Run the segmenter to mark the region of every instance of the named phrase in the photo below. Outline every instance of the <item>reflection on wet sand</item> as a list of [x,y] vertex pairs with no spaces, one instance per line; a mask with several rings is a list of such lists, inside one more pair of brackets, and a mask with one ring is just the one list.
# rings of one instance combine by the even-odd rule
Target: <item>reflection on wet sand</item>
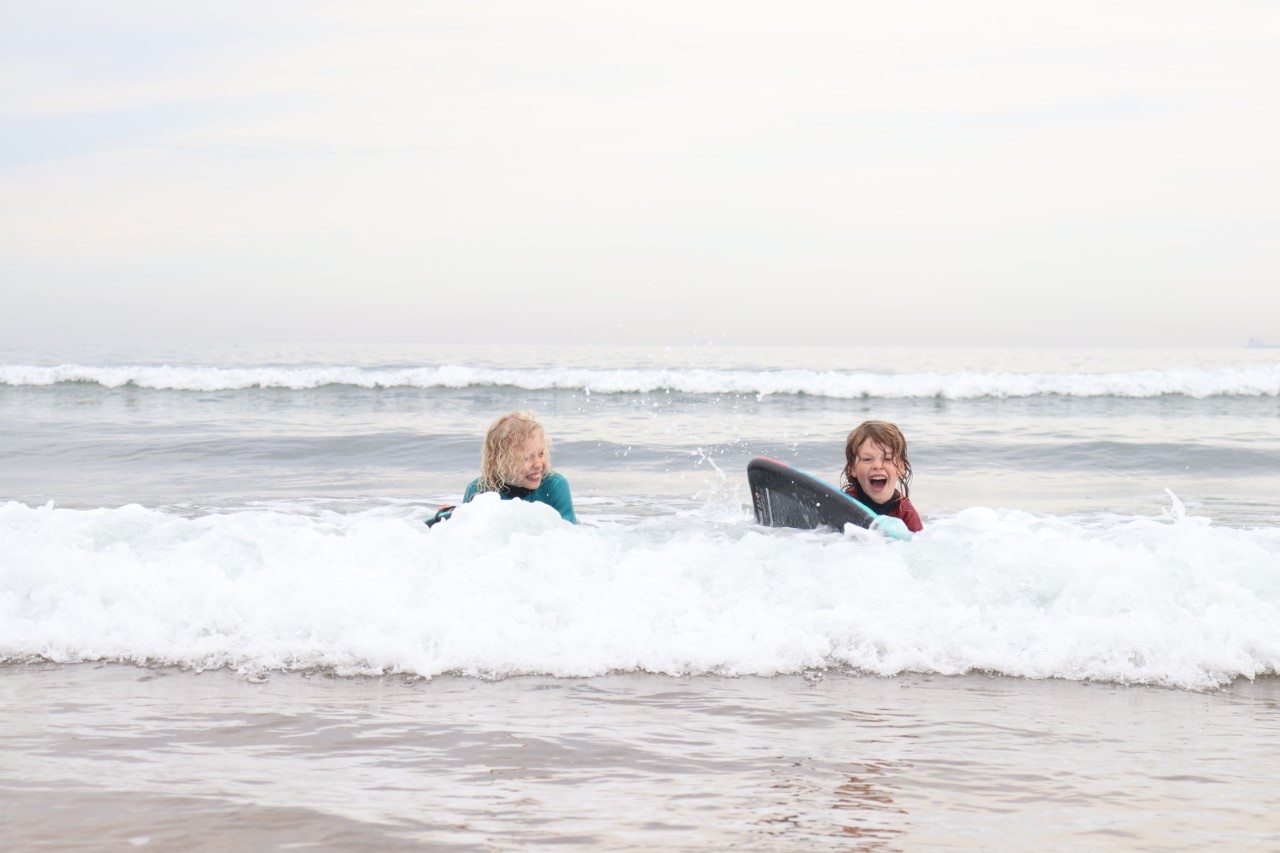
[[[815,848],[857,851],[869,851],[881,849],[907,832],[906,810],[895,801],[895,789],[889,780],[909,769],[904,765],[874,761],[842,765],[840,773],[847,775],[845,781],[833,790],[823,790],[818,782],[834,769],[810,760],[790,762],[788,768],[771,787],[779,802],[755,822],[761,834],[793,842],[804,837],[813,838]],[[848,839],[854,843],[831,845],[834,838]]]
[[226,672],[195,673],[116,666],[0,666],[0,785],[14,794],[0,800],[7,849],[68,849],[88,837],[116,846],[147,843],[167,849],[464,849],[850,851],[977,849],[1280,849],[1273,808],[1280,756],[1279,681],[1259,679],[1215,694],[985,677],[700,678],[625,675],[585,679],[523,678],[490,683],[463,677],[414,682],[273,674],[260,684]]
[[[884,843],[905,833],[902,817],[908,812],[894,802],[893,789],[887,780],[891,770],[901,772],[907,768],[893,768],[884,763],[872,762],[854,767],[847,781],[835,789],[836,797],[832,809],[849,811],[851,823],[841,824],[842,833],[863,842],[852,849],[873,850],[882,847]],[[896,817],[886,819],[889,814]]]

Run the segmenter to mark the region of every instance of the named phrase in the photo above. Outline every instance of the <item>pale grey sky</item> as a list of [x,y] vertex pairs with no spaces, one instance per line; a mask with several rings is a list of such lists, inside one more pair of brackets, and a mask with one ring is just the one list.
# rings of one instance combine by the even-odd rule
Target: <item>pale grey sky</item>
[[1252,335],[1280,342],[1280,8],[1267,0],[1199,2],[678,2],[369,2],[96,2],[0,0],[0,336],[10,341],[68,339],[634,343],[1241,346]]

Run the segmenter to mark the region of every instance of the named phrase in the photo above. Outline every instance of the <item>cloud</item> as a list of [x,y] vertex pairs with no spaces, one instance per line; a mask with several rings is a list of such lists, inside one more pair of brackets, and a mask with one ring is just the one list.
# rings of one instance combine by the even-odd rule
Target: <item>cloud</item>
[[[50,336],[93,326],[140,336],[401,338],[578,334],[680,342],[694,335],[749,341],[785,310],[792,338],[843,337],[856,325],[864,343],[1064,342],[1237,343],[1250,334],[1273,335],[1240,318],[1275,313],[1274,199],[1280,190],[1274,17],[1258,3],[1025,4],[715,3],[627,5],[584,3],[381,4],[371,9],[337,2],[177,6],[143,3],[24,6],[0,43],[0,281],[17,288],[39,283],[51,294],[0,333]],[[882,304],[900,305],[890,322],[861,322]],[[1114,322],[1095,306],[1101,301],[1131,314]],[[562,320],[558,326],[524,321],[540,313]],[[218,301],[181,294],[219,292]],[[94,305],[80,321],[73,305]]]

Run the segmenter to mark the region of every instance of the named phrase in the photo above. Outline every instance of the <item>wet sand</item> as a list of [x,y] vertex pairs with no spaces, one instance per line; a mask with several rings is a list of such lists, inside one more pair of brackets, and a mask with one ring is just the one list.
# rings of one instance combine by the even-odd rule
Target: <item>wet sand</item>
[[562,850],[1135,850],[1280,850],[1280,679],[1265,679],[1207,693],[1100,684],[985,677],[904,676],[891,679],[832,674],[770,678],[686,678],[633,674],[584,679],[525,677],[493,682],[455,677],[421,680],[274,673],[263,682],[225,671],[196,672],[115,665],[8,664],[0,668],[0,802],[4,847],[11,850],[516,850],[547,846]]

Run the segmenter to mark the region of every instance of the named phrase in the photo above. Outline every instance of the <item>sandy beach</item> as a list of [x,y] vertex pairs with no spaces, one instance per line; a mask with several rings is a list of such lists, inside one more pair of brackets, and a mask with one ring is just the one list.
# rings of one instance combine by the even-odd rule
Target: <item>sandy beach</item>
[[7,664],[0,672],[5,724],[0,739],[6,849],[77,850],[132,849],[511,850],[545,846],[561,849],[942,850],[962,849],[1269,850],[1280,848],[1280,821],[1273,808],[1280,773],[1280,680],[1265,679],[1207,692],[984,676],[875,678],[833,674],[768,678],[681,678],[632,674],[587,679],[351,678],[276,673],[257,681],[228,671],[196,672],[114,665]]

